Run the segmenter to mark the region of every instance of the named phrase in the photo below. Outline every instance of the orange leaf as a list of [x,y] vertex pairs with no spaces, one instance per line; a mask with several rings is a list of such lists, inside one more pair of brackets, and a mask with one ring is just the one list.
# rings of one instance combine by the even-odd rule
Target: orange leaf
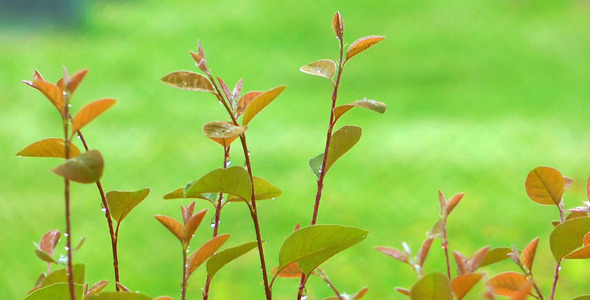
[[451,213],[461,200],[463,198],[464,194],[465,193],[460,193],[453,196],[447,201],[446,206],[446,212],[447,216]]
[[72,125],[72,135],[79,130],[84,126],[93,120],[117,102],[113,99],[102,99],[90,103],[83,107],[76,115],[73,120]]
[[590,258],[590,245],[587,245],[583,247],[575,251],[574,251],[566,256],[565,255],[565,259],[586,259]]
[[200,211],[196,214],[190,217],[186,223],[184,227],[185,236],[184,240],[188,243],[189,243],[197,228],[198,228],[204,217],[207,212],[207,209],[205,209]]
[[210,257],[225,243],[230,236],[229,234],[223,234],[213,238],[207,242],[191,255],[188,260],[189,276],[203,263]]
[[357,40],[353,43],[351,45],[348,49],[346,55],[346,61],[347,61],[354,56],[371,47],[379,42],[385,38],[384,36],[376,36],[372,35],[374,36],[368,36],[361,38]]
[[258,96],[251,101],[244,111],[243,118],[242,122],[244,126],[246,125],[269,104],[283,92],[286,88],[286,86],[279,86],[263,93]]
[[400,293],[407,296],[410,296],[410,290],[409,290],[405,288],[396,287],[395,290]]
[[529,296],[529,295],[532,291],[533,286],[531,282],[530,281],[525,284],[515,293],[511,296],[510,300],[526,300]]
[[67,88],[71,96],[74,93],[78,86],[84,78],[88,71],[88,69],[84,69],[76,73],[70,78]]
[[210,139],[218,143],[226,148],[236,139],[243,133],[247,130],[247,126],[236,126],[229,122],[214,121],[206,123],[203,127],[203,133]]
[[[277,275],[278,277],[287,278],[299,278],[303,275],[303,271],[301,269],[298,264],[298,262],[294,262],[284,267]],[[275,275],[278,268],[278,266],[276,266],[272,271],[273,275],[274,273]]]
[[422,267],[426,259],[433,241],[435,239],[431,237],[431,238],[426,239],[423,243],[419,252],[417,256],[419,266]]
[[490,248],[489,246],[486,246],[477,251],[469,260],[469,272],[473,272],[478,268],[485,257]]
[[244,112],[246,108],[252,100],[262,94],[264,92],[258,91],[252,91],[245,94],[239,99],[238,103],[237,114],[236,118],[237,117],[241,116]]
[[[26,147],[17,153],[16,155],[20,156],[35,157],[44,157],[65,158],[65,142],[63,138],[49,138],[34,143]],[[70,158],[78,156],[80,154],[80,150],[72,143],[68,142],[70,146],[70,152],[69,154]]]
[[457,251],[453,251],[453,255],[455,259],[459,273],[459,275],[464,274],[467,272],[467,261],[468,261],[466,257]]
[[539,239],[539,237],[537,237],[526,246],[523,250],[521,256],[521,260],[523,264],[527,269],[527,270],[531,271],[536,252]]
[[64,106],[63,91],[57,86],[42,80],[38,80],[40,81],[35,81],[30,85],[42,92],[53,104],[58,110],[62,116],[64,115],[63,110],[64,112]]
[[332,26],[337,38],[341,40],[343,39],[343,35],[344,25],[343,20],[339,12],[336,12],[336,13],[333,18],[332,22]]
[[481,273],[468,273],[466,274],[459,275],[451,280],[450,285],[452,290],[455,294],[459,300],[461,300],[473,287],[484,275]]
[[404,263],[409,264],[410,264],[406,253],[394,248],[388,247],[376,247],[375,249],[387,255]]
[[352,298],[353,300],[360,299],[363,297],[368,293],[369,289],[369,288],[365,286],[355,294],[354,294]]
[[499,295],[508,296],[512,296],[515,294],[517,294],[520,289],[529,282],[527,278],[523,275],[519,273],[513,272],[506,272],[498,275],[490,279],[487,284],[492,288],[494,293]]
[[588,233],[584,236],[583,241],[583,245],[586,246],[590,245],[590,233]]
[[170,217],[162,215],[156,215],[155,218],[171,232],[175,235],[180,242],[184,244],[184,228],[182,224],[176,220]]
[[564,178],[560,172],[553,168],[547,167],[537,167],[528,174],[525,183],[526,192],[530,199],[540,204],[547,205],[553,204],[558,205],[561,201],[565,188],[565,182]]

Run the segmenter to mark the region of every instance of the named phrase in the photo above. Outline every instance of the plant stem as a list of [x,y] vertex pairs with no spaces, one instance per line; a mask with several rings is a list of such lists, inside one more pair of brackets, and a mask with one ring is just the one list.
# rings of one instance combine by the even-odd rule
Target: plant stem
[[327,275],[318,267],[317,270],[319,274],[319,275],[330,287],[335,293],[338,298],[342,300],[344,300],[340,293],[329,279]]
[[[75,293],[73,275],[73,261],[71,242],[70,198],[70,181],[66,178],[64,182],[65,213],[66,225],[66,233],[65,231],[66,239],[67,265],[67,273],[70,296],[70,300],[75,300]],[[68,133],[69,131],[69,120],[67,116],[69,116],[69,105],[70,99],[69,92],[63,94],[64,103],[62,115],[62,119],[65,144],[65,160],[67,161],[70,157],[70,141]]]
[[307,278],[304,273],[303,275],[302,273],[300,282],[297,296],[297,300],[301,300],[302,299],[305,288],[305,284],[307,280]]
[[559,272],[561,268],[561,261],[562,261],[561,259],[557,262],[555,270],[553,283],[550,298],[550,300],[553,300],[556,289],[557,282],[559,277]]
[[445,255],[447,270],[447,275],[450,280],[451,278],[450,263],[448,249],[448,244],[446,228],[446,218],[445,218],[442,223],[442,247],[444,251]]
[[[111,240],[112,253],[113,259],[113,263],[115,282],[119,284],[120,280],[118,262],[118,252],[117,248],[118,236],[118,226],[117,228],[117,232],[115,233],[113,224],[105,193],[100,180],[96,182],[97,188],[101,197],[102,205],[106,220],[109,228],[109,232]],[[88,145],[81,131],[76,131],[86,151],[90,151]],[[120,291],[120,287],[116,284],[116,291]]]
[[185,243],[183,243],[183,254],[182,252],[183,262],[182,264],[183,268],[182,280],[181,291],[181,300],[185,300],[186,298],[186,290],[188,278],[187,271],[187,259],[188,245],[185,245]]

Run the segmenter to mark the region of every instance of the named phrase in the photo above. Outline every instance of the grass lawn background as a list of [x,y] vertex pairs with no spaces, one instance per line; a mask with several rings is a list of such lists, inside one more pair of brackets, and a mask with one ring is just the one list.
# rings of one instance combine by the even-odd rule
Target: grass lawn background
[[[266,90],[284,84],[289,88],[250,124],[248,135],[254,172],[282,188],[283,196],[274,201],[260,202],[259,209],[268,265],[277,265],[280,245],[296,223],[310,223],[316,183],[306,161],[322,151],[329,110],[330,85],[327,80],[302,74],[297,68],[320,58],[336,59],[337,43],[330,25],[335,10],[343,14],[347,44],[364,35],[385,35],[387,39],[347,63],[339,99],[342,104],[367,97],[387,103],[388,111],[382,116],[365,110],[350,111],[338,123],[363,126],[361,141],[333,167],[327,177],[319,223],[355,226],[372,231],[366,240],[322,265],[340,291],[352,293],[366,285],[371,289],[367,299],[404,299],[393,290],[395,286],[409,287],[416,279],[409,268],[373,250],[374,246],[400,246],[404,240],[416,251],[438,215],[437,190],[441,190],[449,197],[461,191],[467,195],[449,220],[450,247],[467,255],[486,245],[523,248],[533,237],[542,236],[534,272],[548,297],[554,265],[548,244],[550,220],[558,218],[557,208],[535,205],[524,193],[524,177],[536,166],[549,164],[576,181],[565,195],[566,207],[578,206],[585,197],[585,182],[590,170],[590,104],[590,4],[586,1],[420,1],[304,1],[204,1],[106,1],[89,4],[85,23],[75,28],[46,24],[19,26],[4,20],[0,28],[0,153],[3,161],[0,171],[0,257],[0,299],[22,299],[46,266],[33,255],[33,245],[47,230],[63,229],[63,180],[47,171],[60,162],[52,159],[17,158],[14,154],[35,140],[61,136],[59,117],[43,95],[19,82],[30,79],[35,68],[48,80],[57,81],[64,65],[72,73],[85,67],[91,70],[73,98],[73,111],[92,100],[113,97],[118,104],[83,130],[91,147],[101,150],[105,159],[104,185],[106,190],[134,190],[151,186],[151,194],[121,225],[119,248],[122,284],[151,296],[168,295],[179,298],[181,247],[174,237],[152,217],[157,213],[180,218],[179,205],[189,201],[162,201],[162,196],[222,165],[222,149],[202,136],[201,127],[205,122],[227,118],[212,95],[175,89],[160,83],[159,78],[174,70],[197,70],[188,51],[196,49],[198,39],[203,43],[211,70],[231,85],[245,77],[244,90]],[[95,186],[74,184],[73,189],[73,238],[88,237],[73,261],[86,263],[87,281],[112,280],[110,242]],[[252,252],[220,271],[213,283],[211,299],[263,299],[258,257]],[[236,202],[223,211],[221,231],[233,234],[228,247],[255,239],[246,207]],[[563,266],[557,300],[589,292],[586,278],[588,261],[566,261]],[[294,299],[298,280],[279,279],[274,286],[274,299]],[[328,287],[316,277],[308,283],[309,300],[331,296]],[[445,270],[438,240],[426,265],[426,271]],[[188,294],[197,298],[204,283],[204,268],[192,276]],[[211,229],[202,225],[193,241],[193,249],[210,237]],[[518,270],[508,261],[487,270],[490,277],[502,270]],[[234,165],[242,164],[239,151],[233,151]],[[212,208],[200,202],[197,208]]]

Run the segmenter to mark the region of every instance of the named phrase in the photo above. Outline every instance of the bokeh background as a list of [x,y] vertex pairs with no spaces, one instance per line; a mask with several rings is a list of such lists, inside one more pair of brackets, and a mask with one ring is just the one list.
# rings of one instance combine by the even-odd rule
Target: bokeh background
[[[368,97],[388,104],[385,116],[362,110],[349,111],[338,123],[359,125],[364,128],[362,140],[332,168],[327,178],[319,223],[351,225],[372,231],[366,240],[329,260],[323,267],[340,291],[354,293],[365,285],[371,287],[366,299],[404,299],[393,287],[409,287],[416,278],[408,267],[373,250],[376,245],[400,247],[403,240],[416,252],[438,215],[438,189],[448,197],[461,191],[467,194],[449,220],[450,247],[467,255],[486,245],[523,248],[532,238],[541,237],[534,274],[548,296],[555,264],[549,250],[550,221],[559,217],[555,207],[538,205],[527,198],[523,187],[527,173],[538,165],[551,165],[576,181],[565,195],[566,207],[578,206],[586,199],[585,184],[590,168],[590,1],[505,0],[491,1],[373,1],[178,1],[78,1],[52,14],[32,1],[3,2],[0,14],[0,246],[0,299],[22,299],[46,266],[33,255],[34,244],[48,230],[64,229],[62,180],[49,172],[60,160],[15,157],[15,153],[35,140],[61,136],[59,116],[43,95],[19,81],[30,80],[36,68],[51,82],[61,78],[63,65],[72,73],[85,67],[91,70],[73,98],[73,110],[94,99],[117,98],[118,104],[83,130],[91,148],[101,149],[106,161],[103,183],[106,190],[135,190],[151,186],[151,195],[122,223],[119,246],[122,284],[151,296],[170,295],[179,298],[181,259],[179,242],[152,216],[163,214],[180,218],[179,205],[188,201],[162,199],[163,195],[222,165],[222,149],[202,136],[201,126],[208,121],[227,119],[212,95],[173,89],[158,80],[173,70],[197,70],[189,53],[202,40],[211,70],[231,85],[245,77],[244,90],[266,90],[284,84],[289,88],[251,123],[248,133],[254,172],[281,188],[284,196],[258,205],[268,264],[277,265],[280,245],[296,223],[307,224],[311,217],[316,184],[306,161],[322,151],[329,112],[330,85],[325,79],[300,73],[297,68],[320,58],[337,58],[337,42],[331,28],[332,15],[339,10],[344,18],[346,43],[369,34],[388,36],[384,41],[351,60],[346,67],[339,99],[341,104]],[[109,238],[94,185],[73,185],[73,238],[88,237],[74,261],[86,263],[88,282],[112,278]],[[257,253],[251,252],[223,269],[213,282],[211,299],[263,299]],[[233,234],[228,246],[255,240],[246,208],[237,202],[224,209],[221,231]],[[559,300],[588,292],[588,261],[566,261],[556,295]],[[275,299],[294,299],[298,280],[279,279],[274,288]],[[320,299],[332,295],[326,284],[314,277],[308,284],[309,299]],[[443,270],[443,255],[436,241],[425,271]],[[190,278],[189,296],[197,299],[205,281],[202,269]],[[515,265],[507,261],[486,269],[490,277],[503,270],[517,270]],[[193,243],[195,247],[211,235],[209,226],[201,226]],[[483,289],[481,283],[469,297],[477,300]],[[234,164],[241,164],[240,152],[233,153]],[[198,208],[211,208],[199,201]]]

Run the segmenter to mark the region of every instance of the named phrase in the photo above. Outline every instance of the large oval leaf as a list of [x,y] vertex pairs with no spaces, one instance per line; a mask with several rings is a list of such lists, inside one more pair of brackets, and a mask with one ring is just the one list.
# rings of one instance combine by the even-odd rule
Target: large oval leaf
[[[271,199],[281,196],[282,193],[281,190],[263,178],[255,176],[253,176],[254,183],[255,197],[256,201],[260,200]],[[242,200],[238,197],[230,196],[227,201],[233,202]]]
[[206,266],[209,277],[212,278],[222,267],[253,249],[257,247],[257,241],[247,243],[234,247],[226,249],[216,253],[211,257],[209,259]]
[[200,74],[192,72],[186,71],[176,71],[178,72],[173,72],[161,78],[163,82],[171,86],[182,89],[195,91],[214,92],[213,86],[209,80],[204,76]]
[[385,103],[379,102],[374,100],[370,100],[365,98],[365,99],[360,100],[347,104],[335,107],[334,110],[334,114],[335,122],[345,113],[349,110],[355,107],[358,107],[374,111],[383,114],[386,110],[387,107]]
[[540,204],[546,205],[550,205],[554,204],[558,206],[561,201],[565,188],[565,182],[564,178],[560,172],[553,168],[541,166],[543,167],[538,167],[531,171],[526,178],[525,185],[526,192],[530,199]]
[[[33,292],[26,297],[25,300],[45,300],[49,299],[56,300],[70,300],[70,294],[69,287],[68,283],[57,283],[38,289]],[[80,284],[74,284],[74,292],[78,300],[83,298],[84,287]]]
[[111,191],[106,194],[106,198],[109,210],[112,218],[119,223],[130,213],[132,209],[140,203],[147,197],[150,192],[150,188],[145,188],[140,190],[131,192],[123,191]]
[[215,121],[206,123],[203,127],[203,133],[210,139],[218,143],[225,148],[227,147],[247,129],[247,126],[236,126],[229,122]]
[[67,160],[62,164],[52,170],[52,172],[67,179],[81,183],[93,183],[100,180],[103,172],[104,162],[101,153],[97,150],[90,150],[75,157]]
[[385,38],[384,36],[377,36],[373,35],[371,36],[367,36],[359,39],[352,43],[348,49],[346,55],[346,61],[360,53],[376,44]]
[[286,86],[280,86],[265,92],[259,95],[250,102],[247,106],[244,112],[243,117],[242,123],[245,127],[255,116],[286,89]]
[[326,78],[330,80],[334,77],[336,70],[337,66],[335,62],[331,60],[327,59],[323,59],[311,63],[304,66],[300,68],[300,71],[309,74]]
[[217,236],[208,241],[189,257],[188,261],[189,275],[193,272],[216,252],[227,240],[231,236],[228,234],[223,234],[218,236]]
[[466,274],[459,275],[451,280],[450,285],[453,292],[459,300],[463,299],[465,296],[473,287],[483,277],[483,273],[468,273]]
[[73,119],[72,126],[72,135],[79,130],[84,126],[93,120],[116,103],[116,100],[112,99],[102,99],[90,103],[83,107],[76,115]]
[[322,263],[334,255],[356,244],[366,238],[368,231],[352,227],[348,227],[340,225],[314,225],[301,228],[295,231],[285,239],[281,247],[279,255],[279,265],[278,272],[288,265],[297,261],[301,269],[307,276]]
[[[68,277],[66,267],[58,270],[54,271],[47,275],[47,276],[42,283],[41,286],[42,287],[48,286],[57,283],[68,283]],[[84,264],[75,264],[72,266],[73,270],[73,280],[75,284],[84,284],[85,274],[85,268]]]
[[193,197],[205,193],[225,193],[237,196],[247,201],[250,201],[252,196],[252,187],[249,174],[243,167],[238,166],[234,166],[226,169],[221,168],[213,171],[205,175],[198,180],[187,185],[184,193],[186,197]]
[[[65,158],[65,147],[66,141],[62,138],[49,138],[34,143],[26,147],[17,153],[16,155],[20,156],[35,157],[44,157]],[[80,150],[72,143],[68,141],[70,149],[70,157],[74,157],[80,154]]]
[[516,294],[528,283],[528,279],[523,275],[519,273],[513,272],[505,272],[491,278],[487,283],[492,289],[495,294],[506,296],[512,296]]
[[452,294],[449,285],[449,281],[448,277],[443,274],[439,272],[435,272],[424,276],[413,285],[410,291],[410,299],[415,300],[452,300]]
[[585,217],[583,218],[577,218],[566,221],[555,227],[550,236],[550,247],[553,255],[557,262],[578,248],[582,246],[584,237],[590,230],[590,218]]

